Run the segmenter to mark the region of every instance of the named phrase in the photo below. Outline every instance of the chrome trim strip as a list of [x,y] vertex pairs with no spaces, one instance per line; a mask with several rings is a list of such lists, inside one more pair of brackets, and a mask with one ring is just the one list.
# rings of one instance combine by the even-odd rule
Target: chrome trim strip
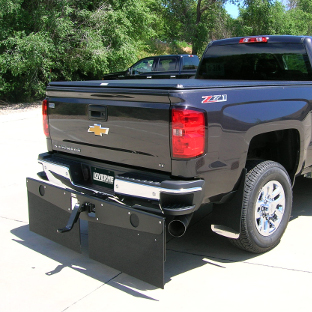
[[[160,200],[160,194],[163,193],[172,194],[176,194],[180,195],[202,191],[202,187],[195,187],[176,189],[164,188],[160,186],[155,186],[138,183],[132,181],[128,181],[116,178],[114,181],[114,192],[118,194],[139,197],[154,200]],[[61,181],[54,176],[54,174],[60,175],[64,178],[68,179],[71,184],[76,187],[80,188],[97,193],[101,193],[101,192],[79,185],[75,184],[72,179],[70,173],[69,168],[66,166],[44,161],[43,159],[38,161],[43,165],[43,169],[45,172],[50,182],[59,185],[64,185]]]
[[135,196],[152,199],[157,200],[161,199],[160,198],[160,193],[157,187],[146,185],[138,184],[134,182],[124,181],[126,180],[115,179],[114,184],[114,189],[115,193],[126,195]]
[[197,192],[202,191],[202,187],[197,187],[178,189],[171,189],[154,186],[151,186],[130,181],[127,181],[119,179],[115,179],[114,185],[114,189],[115,193],[126,195],[146,198],[154,200],[160,200],[160,193],[176,194],[180,194],[180,195],[184,194]]

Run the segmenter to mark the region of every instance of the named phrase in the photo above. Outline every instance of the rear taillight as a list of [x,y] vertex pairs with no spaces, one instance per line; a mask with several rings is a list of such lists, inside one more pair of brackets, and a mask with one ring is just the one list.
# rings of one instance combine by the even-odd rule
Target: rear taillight
[[173,108],[171,116],[172,117],[172,121],[171,125],[172,129],[172,158],[193,158],[202,155],[205,151],[205,136],[206,130],[205,113],[201,111],[191,109],[187,109]]
[[42,103],[42,109],[43,123],[43,127],[44,133],[46,137],[49,137],[50,134],[49,133],[48,115],[48,102],[46,98]]

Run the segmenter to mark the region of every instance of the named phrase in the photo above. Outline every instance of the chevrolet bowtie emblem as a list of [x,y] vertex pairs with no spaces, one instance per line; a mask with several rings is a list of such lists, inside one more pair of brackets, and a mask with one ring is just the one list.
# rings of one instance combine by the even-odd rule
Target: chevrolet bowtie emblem
[[100,136],[98,135],[102,136],[104,134],[108,135],[109,129],[110,128],[102,128],[102,126],[98,124],[94,124],[94,126],[89,126],[88,132],[94,133],[95,135]]

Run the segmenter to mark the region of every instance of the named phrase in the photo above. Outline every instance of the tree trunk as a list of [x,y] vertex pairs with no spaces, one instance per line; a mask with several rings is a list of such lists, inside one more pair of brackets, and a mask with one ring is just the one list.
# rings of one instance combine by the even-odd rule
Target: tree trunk
[[197,25],[200,23],[201,19],[202,12],[201,9],[201,1],[203,0],[198,0],[197,6],[196,21],[195,28],[194,37],[192,41],[192,54],[197,55],[198,51],[198,47],[197,43],[199,38],[198,33]]

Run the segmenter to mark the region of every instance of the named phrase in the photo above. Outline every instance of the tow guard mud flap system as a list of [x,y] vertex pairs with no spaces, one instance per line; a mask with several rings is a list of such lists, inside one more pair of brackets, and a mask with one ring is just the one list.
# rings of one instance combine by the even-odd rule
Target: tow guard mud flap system
[[165,236],[165,218],[159,216],[134,209],[108,199],[104,200],[61,188],[35,179],[27,178],[28,201],[29,211],[29,230],[80,253],[80,235],[79,218],[88,221],[89,257],[160,288],[164,288]]

